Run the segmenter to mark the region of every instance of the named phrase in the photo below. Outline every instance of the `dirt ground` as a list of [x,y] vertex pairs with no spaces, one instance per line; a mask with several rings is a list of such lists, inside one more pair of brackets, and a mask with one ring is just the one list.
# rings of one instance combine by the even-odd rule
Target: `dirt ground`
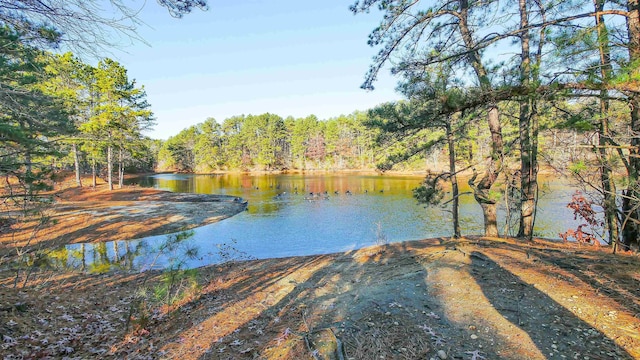
[[[14,286],[16,269],[5,266],[0,273],[0,356],[5,359],[67,358],[160,359],[627,359],[640,359],[640,260],[637,255],[624,254],[612,255],[609,250],[538,240],[530,243],[515,240],[468,237],[457,241],[445,238],[392,244],[336,254],[238,262],[197,269],[193,283],[175,281],[185,295],[171,303],[152,302],[150,294],[167,284],[168,275],[156,272],[92,274],[36,270],[25,285]],[[128,189],[137,192],[138,205],[128,194],[122,199],[100,192],[72,191],[61,196],[61,206],[66,212],[95,210],[96,224],[115,224],[113,230],[105,231],[95,240],[110,240],[136,232],[126,227],[135,224],[150,224],[158,212],[147,208],[160,201],[158,208],[172,205],[161,195],[141,189]],[[79,227],[66,229],[61,219],[49,232],[73,242],[91,239]],[[180,217],[193,227],[213,217],[182,214],[179,208],[173,208],[165,214]],[[103,201],[122,201],[127,204],[98,205]],[[138,227],[142,234],[162,227],[150,229]]]

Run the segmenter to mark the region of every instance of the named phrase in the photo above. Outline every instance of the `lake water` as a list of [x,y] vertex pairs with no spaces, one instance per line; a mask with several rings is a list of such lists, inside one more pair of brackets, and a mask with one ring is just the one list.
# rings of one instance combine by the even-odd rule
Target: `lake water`
[[[247,211],[217,223],[195,229],[189,238],[175,248],[165,246],[171,237],[166,235],[103,244],[69,245],[66,249],[75,266],[118,267],[141,269],[177,266],[191,268],[232,259],[257,258],[272,258],[349,251],[374,244],[381,239],[392,242],[452,235],[450,206],[443,207],[419,205],[412,197],[412,189],[420,184],[422,176],[332,174],[300,174],[254,175],[240,174],[204,175],[161,174],[135,180],[139,185],[179,192],[234,195],[249,201]],[[578,225],[566,206],[575,190],[565,183],[541,181],[541,195],[535,231],[536,236],[558,238],[558,234]],[[481,209],[470,194],[461,197],[460,221],[463,234],[481,234],[483,230]],[[505,214],[503,209],[500,213],[500,231],[504,231]],[[185,256],[185,251],[192,248],[197,248],[198,256]]]

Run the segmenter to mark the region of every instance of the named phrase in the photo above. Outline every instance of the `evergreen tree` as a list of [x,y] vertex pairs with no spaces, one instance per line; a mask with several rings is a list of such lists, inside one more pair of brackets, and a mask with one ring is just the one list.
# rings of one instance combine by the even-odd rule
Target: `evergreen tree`
[[116,62],[110,59],[105,59],[100,62],[93,73],[94,82],[92,86],[95,104],[92,114],[88,121],[81,125],[80,129],[91,138],[92,142],[102,144],[106,149],[107,181],[109,189],[113,189],[113,180],[114,150],[118,150],[118,182],[121,187],[123,181],[125,153],[137,145],[142,138],[142,131],[149,128],[153,123],[153,118],[146,99],[146,94],[143,87],[136,87],[135,81],[130,81],[124,68]]
[[[43,59],[46,63],[44,70],[47,75],[47,81],[43,82],[40,86],[43,92],[52,96],[62,99],[65,107],[71,115],[71,119],[76,129],[87,120],[90,111],[89,107],[90,103],[87,93],[87,85],[85,81],[86,75],[85,73],[87,66],[77,59],[72,53],[68,52],[64,54],[46,54]],[[77,186],[82,186],[81,178],[80,149],[83,143],[82,134],[76,131],[72,137],[67,139],[59,145],[65,148],[70,145],[73,158],[76,182]]]
[[225,165],[225,160],[222,151],[222,126],[213,118],[207,118],[204,123],[197,125],[199,131],[195,141],[194,150],[195,155],[194,162],[196,171],[205,172],[209,172],[213,170],[221,169]]
[[73,129],[62,100],[44,93],[41,89],[41,83],[46,80],[40,69],[45,66],[40,60],[41,52],[24,44],[20,35],[6,27],[0,27],[0,119],[0,174],[5,180],[4,196],[17,201],[33,199],[39,191],[46,187],[46,176],[49,172],[49,165],[42,162],[45,156],[58,154],[56,139],[61,136],[70,133]]

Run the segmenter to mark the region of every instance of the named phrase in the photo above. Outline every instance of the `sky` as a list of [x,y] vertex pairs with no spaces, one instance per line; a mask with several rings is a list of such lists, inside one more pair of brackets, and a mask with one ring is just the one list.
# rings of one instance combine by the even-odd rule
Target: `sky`
[[359,110],[365,110],[383,102],[396,100],[402,97],[394,90],[397,82],[386,69],[381,73],[373,91],[365,91],[360,88],[373,57],[378,50],[367,45],[368,34],[380,23],[381,13],[375,12],[355,15],[348,10],[353,0],[333,0],[313,1],[283,0],[209,1],[209,8],[206,12],[198,9],[180,19],[172,18],[166,9],[148,0],[138,16],[145,24],[138,29],[138,33],[148,44],[136,43],[121,48],[109,56],[120,62],[128,71],[129,77],[145,87],[157,123],[154,130],[146,134],[152,138],[165,139],[176,134],[183,129],[212,117],[221,123],[227,118],[237,115],[272,113],[281,116],[305,117],[313,114],[322,120]]

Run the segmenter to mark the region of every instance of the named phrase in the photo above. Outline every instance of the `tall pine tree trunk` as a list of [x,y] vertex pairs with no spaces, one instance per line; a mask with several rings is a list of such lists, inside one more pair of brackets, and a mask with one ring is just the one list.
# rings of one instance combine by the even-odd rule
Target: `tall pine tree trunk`
[[520,183],[521,191],[520,220],[519,224],[518,237],[524,238],[528,240],[532,240],[533,234],[538,184],[537,182],[538,165],[530,134],[532,118],[530,117],[528,100],[525,100],[528,104],[521,104],[519,127],[521,150],[521,185]]
[[[520,189],[521,193],[520,206],[520,215],[518,237],[531,240],[533,236],[533,232],[536,206],[537,192],[537,171],[538,167],[536,153],[538,149],[533,147],[531,136],[532,128],[532,120],[536,116],[533,112],[532,100],[531,96],[527,95],[520,100],[519,123],[520,156],[521,168],[521,180]],[[521,48],[520,80],[523,87],[529,87],[531,83],[532,72],[531,67],[530,44],[529,40],[530,36],[529,31],[523,31],[520,36]],[[526,29],[529,25],[527,4],[527,0],[519,0],[520,20],[520,29]]]
[[[640,196],[639,182],[640,166],[640,138],[638,135],[633,135],[631,142],[631,146],[629,162],[630,166],[629,171],[629,184],[625,192],[623,200],[623,209],[624,219],[623,221],[622,242],[625,251],[634,248],[638,248],[639,235],[640,235],[638,223],[640,216],[637,209]],[[634,134],[640,134],[640,111],[634,109],[640,107],[640,99],[630,99],[631,113],[631,129]]]
[[111,145],[110,144],[107,148],[107,173],[108,171],[107,178],[108,186],[109,190],[113,190],[113,183],[112,179],[113,169],[113,150]]
[[76,181],[77,186],[82,187],[82,184],[80,170],[79,156],[77,146],[78,145],[74,143],[73,145],[72,143],[72,148],[74,160],[74,164]]
[[[619,235],[617,216],[616,189],[615,182],[611,173],[611,168],[608,156],[607,146],[610,145],[609,117],[609,103],[607,90],[602,90],[600,94],[600,114],[598,151],[600,166],[601,185],[603,190],[603,205],[605,217],[605,222],[609,236],[609,240],[615,250]],[[596,15],[595,19],[597,28],[601,75],[603,84],[608,84],[611,78],[611,74],[612,70],[610,53],[608,32],[602,15]],[[605,0],[594,0],[595,11],[598,12],[604,10]]]
[[120,189],[123,188],[124,174],[124,158],[123,151],[122,147],[119,147],[118,171],[118,185]]
[[483,212],[485,236],[497,237],[499,234],[497,224],[497,201],[491,193],[491,189],[501,171],[503,159],[502,153],[503,147],[503,142],[498,110],[497,105],[491,103],[488,113],[488,121],[492,140],[491,149],[491,155],[483,176],[481,180],[477,183],[475,181],[478,175],[474,168],[474,175],[468,182],[474,193],[474,197],[481,207]]
[[447,138],[449,150],[449,166],[450,180],[452,188],[452,212],[453,228],[454,232],[453,237],[456,238],[461,238],[461,233],[459,221],[459,192],[457,179],[456,172],[456,166],[455,143],[454,138],[451,127],[451,123],[446,125]]
[[[626,197],[623,201],[623,212],[625,217],[623,231],[623,244],[626,249],[634,249],[638,251],[640,230],[639,232],[640,210],[638,204],[640,201],[640,185],[639,181],[640,171],[640,95],[636,93],[632,93],[629,98],[632,137],[629,161],[630,166],[629,171],[629,184],[625,193]],[[638,0],[628,0],[627,5],[628,14],[627,17],[627,23],[629,42],[628,46],[629,50],[629,63],[637,65],[640,61],[640,4]],[[640,71],[640,68],[636,67],[634,70],[636,77]]]
[[630,99],[631,113],[631,127],[634,135],[631,141],[632,149],[630,159],[629,183],[623,203],[623,211],[625,218],[623,232],[623,244],[626,249],[639,249],[639,239],[640,231],[638,223],[640,219],[638,204],[640,200],[640,185],[639,181],[640,169],[640,141],[640,136],[636,135],[640,133],[640,99],[636,98]]
[[94,189],[97,187],[97,167],[96,160],[94,157],[92,160],[92,185]]

